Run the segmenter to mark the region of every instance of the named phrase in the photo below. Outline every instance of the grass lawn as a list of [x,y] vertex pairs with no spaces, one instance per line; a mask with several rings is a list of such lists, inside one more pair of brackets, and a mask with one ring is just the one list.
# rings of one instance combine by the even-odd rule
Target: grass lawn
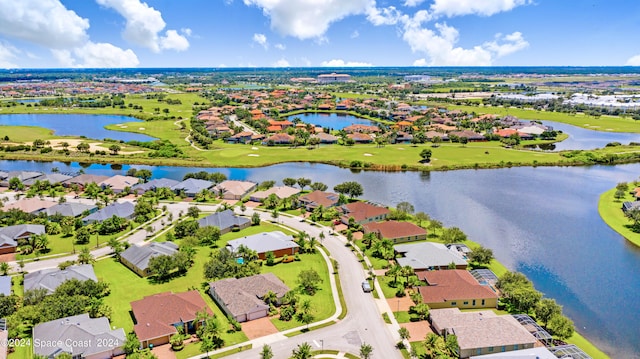
[[[271,266],[263,266],[262,272],[272,272],[282,280],[290,289],[298,289],[297,276],[301,270],[311,268],[315,269],[323,280],[314,296],[310,296],[299,292],[299,302],[306,300],[310,300],[315,321],[325,319],[334,314],[336,310],[331,290],[328,268],[321,254],[317,253],[314,254],[300,254],[300,261],[296,261],[289,263],[282,263]],[[280,331],[304,325],[302,322],[297,321],[295,317],[291,321],[287,322],[272,318],[272,322],[276,327]]]
[[595,359],[605,359],[610,357],[603,352],[581,335],[577,332],[574,332],[573,336],[566,341],[567,343],[576,345],[592,358]]
[[603,193],[600,197],[598,205],[598,212],[605,223],[629,241],[637,246],[640,246],[640,233],[633,232],[630,226],[632,222],[626,218],[621,208],[624,201],[635,201],[635,198],[627,192],[624,199],[618,201],[614,196],[617,189],[614,188]]
[[[15,255],[17,259],[33,259],[37,257],[61,254],[68,254],[72,253],[75,246],[75,253],[79,252],[81,248],[86,246],[92,249],[96,248],[96,235],[91,235],[90,243],[84,244],[75,244],[75,236],[65,237],[61,234],[56,235],[48,235],[47,237],[49,241],[49,246],[50,251],[41,255],[38,255],[34,252],[28,255],[19,254]],[[121,236],[129,231],[128,226],[127,229],[111,235],[100,235],[98,238],[98,242],[100,246],[104,246],[112,238]]]
[[48,129],[40,127],[30,126],[16,126],[0,125],[0,138],[9,137],[9,141],[5,141],[7,142],[14,143],[31,142],[36,139],[40,139],[47,140],[52,139],[57,137],[53,135],[53,130]]
[[394,315],[398,323],[406,323],[410,322],[410,316],[409,312],[405,311],[401,311],[399,312],[394,312]]

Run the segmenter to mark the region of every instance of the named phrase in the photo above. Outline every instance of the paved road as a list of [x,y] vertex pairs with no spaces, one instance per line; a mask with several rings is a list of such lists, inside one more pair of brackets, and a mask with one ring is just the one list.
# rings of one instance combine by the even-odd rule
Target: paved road
[[243,131],[250,132],[254,134],[257,134],[256,130],[249,126],[243,122],[238,120],[237,117],[237,115],[229,115],[228,117],[229,121],[233,122],[236,126],[241,126],[243,129]]

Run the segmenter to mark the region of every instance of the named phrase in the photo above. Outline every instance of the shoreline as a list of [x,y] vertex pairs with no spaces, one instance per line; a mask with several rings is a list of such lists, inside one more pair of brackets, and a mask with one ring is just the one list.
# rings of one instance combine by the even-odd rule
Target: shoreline
[[[598,204],[598,212],[603,221],[613,230],[619,234],[628,242],[636,247],[640,247],[640,234],[632,231],[627,226],[630,222],[624,215],[621,208],[623,202],[627,199],[629,199],[629,194],[627,193],[624,199],[618,202],[614,197],[617,188],[612,189],[608,190],[601,194]],[[613,204],[620,204],[617,207]]]

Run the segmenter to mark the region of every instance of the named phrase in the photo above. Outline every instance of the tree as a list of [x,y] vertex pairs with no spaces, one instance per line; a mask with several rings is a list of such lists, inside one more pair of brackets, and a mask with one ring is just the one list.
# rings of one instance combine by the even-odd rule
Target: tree
[[311,180],[307,178],[302,177],[297,179],[297,184],[300,186],[301,190],[304,190],[304,186],[305,187],[310,185],[312,181]]
[[361,196],[364,192],[362,185],[360,183],[353,181],[349,181],[336,185],[333,190],[341,194],[349,195],[352,199],[356,197]]
[[493,257],[493,252],[491,249],[481,246],[472,251],[468,256],[469,261],[473,262],[479,265],[489,265]]
[[88,227],[84,226],[78,229],[75,236],[77,245],[78,244],[85,244],[89,243],[91,234]]
[[420,153],[420,157],[422,158],[421,162],[428,163],[430,162],[432,155],[432,150],[430,149],[423,149]]
[[398,331],[399,337],[400,335],[401,340],[407,340],[411,338],[409,330],[405,327],[401,327]]
[[84,142],[80,142],[76,147],[77,148],[79,152],[88,152],[90,148],[90,147],[89,143]]
[[328,188],[329,187],[325,184],[321,182],[315,182],[310,185],[310,186],[312,190],[322,191],[326,191]]
[[0,275],[5,276],[7,275],[10,269],[10,267],[8,263],[7,262],[3,262],[1,263],[0,264]]
[[120,256],[121,254],[125,249],[125,244],[114,237],[113,237],[109,239],[108,244],[111,248],[114,253],[117,260],[120,260]]
[[359,353],[361,358],[364,359],[370,359],[372,355],[373,351],[373,347],[369,344],[365,343],[363,343],[360,347]]
[[219,228],[214,226],[207,226],[199,228],[196,232],[195,236],[199,241],[201,245],[214,245],[220,238],[221,234]]
[[113,155],[117,155],[120,150],[121,150],[121,146],[120,146],[116,144],[113,144],[109,146],[109,149]]
[[96,200],[99,196],[99,194],[101,191],[100,187],[94,182],[90,182],[92,183],[87,184],[84,189],[84,193],[90,198]]
[[174,262],[172,256],[168,255],[159,255],[150,258],[148,264],[148,269],[150,274],[155,276],[159,281],[165,281],[169,276],[171,272],[174,268]]
[[414,217],[418,222],[418,226],[422,227],[422,222],[431,220],[430,219],[430,216],[427,214],[423,212],[417,212]]
[[82,247],[79,254],[78,255],[78,263],[81,264],[86,264],[93,263],[95,260],[88,247]]
[[547,324],[547,328],[550,334],[554,335],[560,339],[565,340],[571,337],[575,330],[574,323],[570,319],[565,316],[560,314],[555,314],[557,315],[552,316]]
[[461,143],[463,147],[465,147],[469,140],[468,139],[468,138],[463,136],[459,138],[459,142]]
[[196,232],[199,228],[198,222],[194,220],[185,220],[180,222],[175,226],[174,230],[176,238],[180,239],[189,236],[194,236]]
[[410,215],[414,213],[414,207],[411,203],[404,201],[399,203],[398,203],[396,208],[397,214],[396,212],[397,219],[402,220],[408,219],[409,215]]
[[200,210],[197,206],[190,206],[187,211],[187,215],[195,219],[197,219],[199,216],[201,211]]
[[251,224],[254,226],[256,226],[260,224],[261,220],[259,214],[256,212],[254,212],[251,218]]
[[432,143],[432,147],[439,147],[440,143],[442,142],[442,138],[439,136],[434,136],[431,141]]
[[7,187],[11,190],[15,190],[19,191],[24,190],[24,185],[20,180],[20,179],[16,177],[12,177],[9,181],[9,187]]
[[292,187],[293,186],[297,183],[297,180],[294,178],[287,178],[289,177],[282,179],[283,184],[286,186]]
[[303,343],[298,345],[292,352],[293,356],[292,358],[295,359],[310,359],[312,356],[311,352],[312,350],[311,346],[306,342]]
[[260,355],[260,359],[271,359],[275,356],[274,355],[270,346],[266,344],[264,344]]
[[463,242],[467,240],[467,236],[466,235],[462,230],[457,227],[452,227],[444,230],[441,239],[445,244],[450,244]]
[[132,354],[140,348],[141,348],[141,345],[135,333],[135,332],[132,331],[126,335],[126,340],[123,347],[123,351],[128,355]]
[[279,202],[279,200],[276,194],[274,193],[272,193],[264,199],[263,203],[266,208],[269,209],[275,209]]
[[430,310],[429,306],[425,303],[420,303],[414,306],[413,307],[413,312],[418,316],[419,320],[426,320],[429,315],[429,310]]
[[306,269],[301,271],[298,275],[298,282],[302,288],[306,293],[310,295],[314,295],[317,289],[317,284],[324,282],[318,273],[317,273],[315,269],[309,268],[311,269]]
[[556,315],[562,315],[562,308],[554,299],[548,298],[542,298],[536,305],[534,309],[535,314],[537,319],[541,321],[546,326],[551,318]]

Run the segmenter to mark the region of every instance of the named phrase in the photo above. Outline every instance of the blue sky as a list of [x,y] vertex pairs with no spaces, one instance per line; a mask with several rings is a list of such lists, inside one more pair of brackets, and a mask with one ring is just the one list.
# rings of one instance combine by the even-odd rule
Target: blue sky
[[117,67],[194,67],[413,66],[500,66],[579,65],[601,66],[640,65],[640,2],[631,0],[264,0],[0,0],[0,68]]

